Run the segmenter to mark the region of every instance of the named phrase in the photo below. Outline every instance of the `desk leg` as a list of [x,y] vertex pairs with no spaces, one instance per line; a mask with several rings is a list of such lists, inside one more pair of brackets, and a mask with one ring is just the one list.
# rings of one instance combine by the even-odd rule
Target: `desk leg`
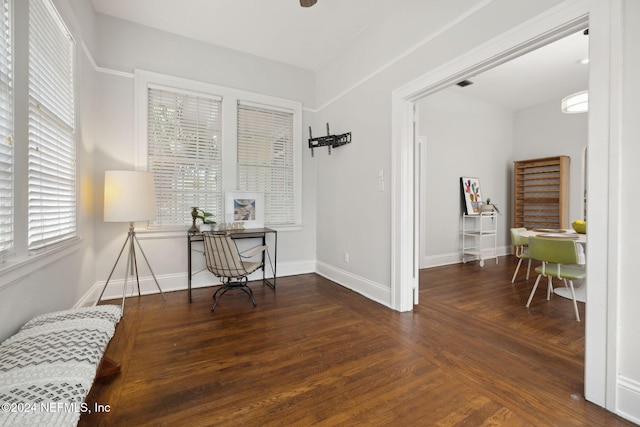
[[[263,279],[263,283],[268,285],[270,287],[275,290],[276,286],[276,281],[277,273],[276,275],[277,263],[277,233],[273,233],[274,235],[274,257],[272,261],[273,262],[272,267],[273,277],[270,282],[266,277],[266,255],[264,251],[262,254],[262,259]],[[263,246],[266,245],[266,237],[267,233],[265,233],[262,238],[262,242]]]

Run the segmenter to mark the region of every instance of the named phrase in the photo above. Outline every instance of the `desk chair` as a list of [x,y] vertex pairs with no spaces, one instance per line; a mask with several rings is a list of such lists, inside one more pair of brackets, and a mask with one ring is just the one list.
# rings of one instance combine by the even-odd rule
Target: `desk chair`
[[548,277],[547,298],[548,301],[553,288],[552,285],[552,277],[556,277],[563,280],[566,288],[568,282],[572,297],[576,320],[580,321],[576,298],[573,284],[573,280],[578,280],[586,278],[586,272],[584,268],[575,266],[579,261],[579,256],[576,242],[574,240],[538,237],[529,237],[530,258],[543,262],[541,266],[534,270],[539,273],[526,305],[528,309],[542,276]]
[[249,275],[263,266],[263,261],[245,261],[241,258],[249,259],[267,250],[268,246],[262,245],[254,248],[251,252],[241,255],[233,239],[225,232],[203,232],[205,255],[207,269],[222,280],[222,285],[213,295],[214,303],[211,311],[214,311],[220,298],[227,292],[231,290],[240,290],[246,293],[251,299],[254,307],[256,305],[252,290],[247,284]]
[[519,234],[522,232],[527,230],[524,227],[520,228],[510,228],[512,244],[515,248],[515,255],[519,260],[512,278],[511,283],[514,283],[516,277],[520,267],[523,259],[527,259],[528,263],[526,279],[529,279],[529,276],[531,264],[531,259],[530,255],[526,250],[529,241],[528,237],[524,237]]

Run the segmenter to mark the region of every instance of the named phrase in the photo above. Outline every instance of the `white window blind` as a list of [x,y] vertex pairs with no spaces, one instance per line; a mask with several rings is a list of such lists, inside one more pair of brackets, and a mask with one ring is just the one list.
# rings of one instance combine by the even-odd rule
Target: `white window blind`
[[265,223],[271,225],[295,224],[294,164],[293,143],[293,112],[261,105],[240,101],[238,105],[238,144],[237,148],[238,158],[238,184],[239,190],[263,192],[265,201]]
[[75,43],[50,0],[30,0],[29,7],[29,143],[28,168],[28,249],[41,248],[76,236],[76,157],[75,134],[74,67]]
[[13,182],[14,178],[13,171],[13,109],[12,102],[13,96],[12,73],[12,46],[9,0],[0,0],[0,112],[0,254],[4,254],[12,250],[14,238],[13,233],[13,191],[14,187]]
[[150,223],[155,226],[162,226],[192,224],[191,207],[198,207],[213,214],[213,219],[219,222],[223,219],[222,205],[223,201],[222,184],[222,148],[221,144],[222,114],[222,98],[206,95],[177,91],[173,89],[150,86],[148,90],[148,170],[154,174],[157,205],[156,218]]

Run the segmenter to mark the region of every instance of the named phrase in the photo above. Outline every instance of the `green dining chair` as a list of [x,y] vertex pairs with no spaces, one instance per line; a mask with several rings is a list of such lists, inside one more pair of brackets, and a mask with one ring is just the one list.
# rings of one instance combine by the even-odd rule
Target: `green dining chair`
[[542,276],[548,277],[547,300],[550,300],[550,295],[553,290],[552,281],[552,277],[556,277],[564,281],[565,286],[570,289],[572,297],[576,320],[580,321],[573,281],[585,279],[586,275],[585,269],[576,265],[579,263],[579,255],[576,242],[570,239],[537,237],[529,237],[529,254],[531,258],[542,262],[541,266],[534,270],[539,273],[526,305],[528,309]]
[[530,256],[528,252],[528,237],[521,236],[520,233],[527,230],[523,227],[520,228],[510,228],[512,244],[515,248],[515,256],[519,259],[514,274],[510,283],[514,283],[515,279],[517,275],[523,259],[527,259],[528,263],[526,279],[529,279],[529,275],[531,266],[531,260]]

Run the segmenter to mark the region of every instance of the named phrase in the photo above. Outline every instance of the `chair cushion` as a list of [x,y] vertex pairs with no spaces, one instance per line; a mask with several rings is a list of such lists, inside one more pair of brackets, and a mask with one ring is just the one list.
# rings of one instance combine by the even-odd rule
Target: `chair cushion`
[[[584,268],[574,266],[566,265],[551,264],[547,263],[544,270],[544,274],[548,276],[559,277],[563,279],[574,280],[584,279],[586,276],[586,272]],[[543,274],[543,269],[541,265],[534,270],[539,274]],[[558,276],[558,270],[560,271],[560,275]]]

